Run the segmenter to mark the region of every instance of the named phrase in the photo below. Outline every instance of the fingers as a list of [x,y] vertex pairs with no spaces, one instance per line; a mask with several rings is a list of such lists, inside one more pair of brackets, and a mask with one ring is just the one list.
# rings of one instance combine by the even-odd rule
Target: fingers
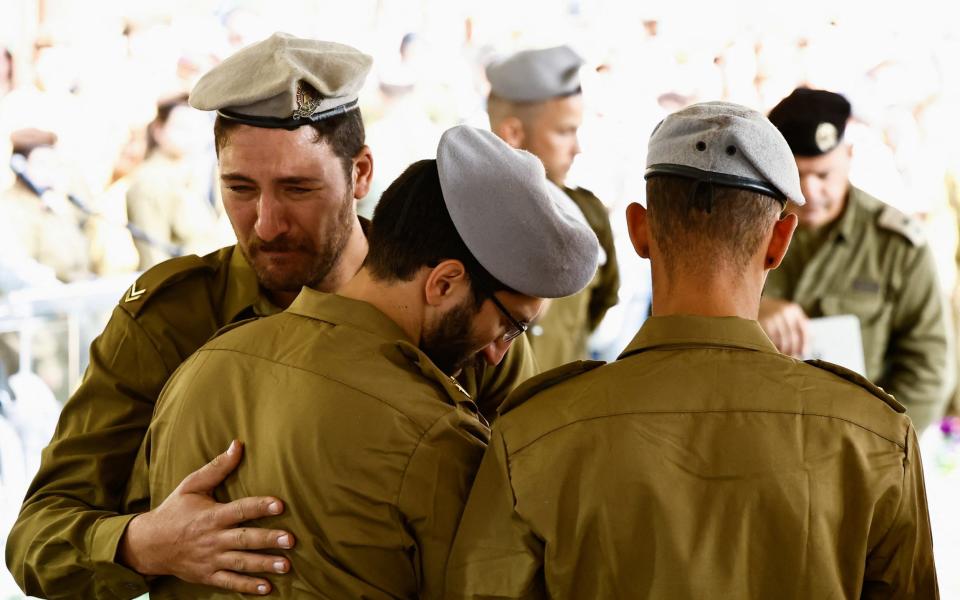
[[264,595],[269,594],[272,588],[270,582],[265,579],[246,576],[233,572],[224,570],[220,570],[213,574],[206,583],[213,586],[228,590],[247,594]]
[[198,470],[187,476],[180,484],[179,490],[184,493],[210,493],[238,466],[242,456],[242,443],[234,439],[225,453],[219,455]]
[[287,532],[280,530],[239,527],[222,531],[217,534],[219,548],[234,550],[283,549],[288,549],[293,547],[295,540],[293,536]]
[[284,507],[282,501],[273,497],[246,497],[218,506],[214,521],[220,527],[224,528],[233,526],[250,520],[282,514]]
[[783,312],[783,316],[788,333],[788,340],[787,348],[784,352],[798,358],[805,356],[808,344],[807,323],[807,318],[802,309],[797,304],[792,304]]
[[290,569],[290,560],[281,556],[249,553],[236,551],[222,553],[218,556],[217,565],[218,569],[240,573],[287,573]]

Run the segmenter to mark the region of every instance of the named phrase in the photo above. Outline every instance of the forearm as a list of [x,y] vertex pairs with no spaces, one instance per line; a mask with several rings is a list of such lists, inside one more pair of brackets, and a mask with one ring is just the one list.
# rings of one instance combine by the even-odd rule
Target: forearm
[[27,493],[19,517],[8,538],[6,556],[8,567],[26,593],[39,596],[110,597],[109,587],[136,582],[138,591],[131,588],[128,598],[143,592],[142,580],[131,571],[115,563],[117,544],[129,519],[121,515],[132,468],[153,411],[152,389],[158,390],[166,376],[163,371],[153,380],[138,371],[138,366],[160,362],[151,347],[129,334],[129,330],[109,326],[91,349],[91,364],[80,387],[63,409],[53,440],[43,451],[40,468]]
[[50,599],[61,598],[67,599],[88,598],[95,599],[134,598],[148,591],[144,577],[115,561],[118,545],[129,522],[134,516],[93,510],[83,504],[56,496],[34,498],[30,506],[25,506],[8,539],[6,559],[10,572],[26,594]]

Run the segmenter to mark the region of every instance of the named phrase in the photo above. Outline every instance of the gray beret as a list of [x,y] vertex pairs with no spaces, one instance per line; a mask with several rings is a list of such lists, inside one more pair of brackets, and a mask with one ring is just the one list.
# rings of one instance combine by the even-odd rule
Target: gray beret
[[580,91],[579,69],[585,61],[568,46],[560,46],[552,48],[522,51],[487,67],[486,74],[491,86],[491,93],[506,100],[517,102],[538,102],[564,96],[572,95]]
[[190,105],[201,110],[217,110],[222,117],[260,127],[292,129],[346,112],[357,107],[359,91],[373,62],[370,57],[349,46],[338,43],[299,38],[283,33],[276,33],[267,39],[243,48],[206,73],[195,86],[189,98]]
[[805,203],[801,190],[797,166],[790,148],[783,136],[769,120],[758,112],[736,104],[724,102],[709,102],[693,105],[670,115],[655,128],[649,143],[645,178],[658,175],[673,175],[758,192],[783,201],[788,199],[801,206]]
[[437,152],[437,165],[443,198],[455,228],[474,257],[496,279],[513,290],[532,297],[553,298],[567,296],[582,290],[593,278],[598,265],[599,245],[597,237],[590,227],[567,214],[556,203],[550,193],[542,164],[533,154],[512,148],[491,132],[466,126],[457,126],[446,131],[441,138]]

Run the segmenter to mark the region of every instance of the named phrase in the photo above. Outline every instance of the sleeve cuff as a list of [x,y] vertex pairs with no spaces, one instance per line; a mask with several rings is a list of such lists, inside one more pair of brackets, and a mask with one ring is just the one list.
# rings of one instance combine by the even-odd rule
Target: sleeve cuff
[[98,589],[107,589],[118,598],[135,598],[148,592],[149,588],[145,578],[135,571],[117,562],[117,553],[120,541],[129,523],[136,515],[120,515],[101,519],[93,527],[91,543],[91,557]]

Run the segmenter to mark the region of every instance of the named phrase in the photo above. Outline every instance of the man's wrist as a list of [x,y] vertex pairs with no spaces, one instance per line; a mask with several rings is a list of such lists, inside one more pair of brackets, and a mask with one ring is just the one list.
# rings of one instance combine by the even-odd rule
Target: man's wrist
[[150,537],[147,532],[149,519],[149,513],[142,513],[135,516],[128,524],[122,535],[117,548],[117,562],[144,576],[157,575],[161,574],[157,568],[147,559],[149,554],[144,545],[144,541]]

